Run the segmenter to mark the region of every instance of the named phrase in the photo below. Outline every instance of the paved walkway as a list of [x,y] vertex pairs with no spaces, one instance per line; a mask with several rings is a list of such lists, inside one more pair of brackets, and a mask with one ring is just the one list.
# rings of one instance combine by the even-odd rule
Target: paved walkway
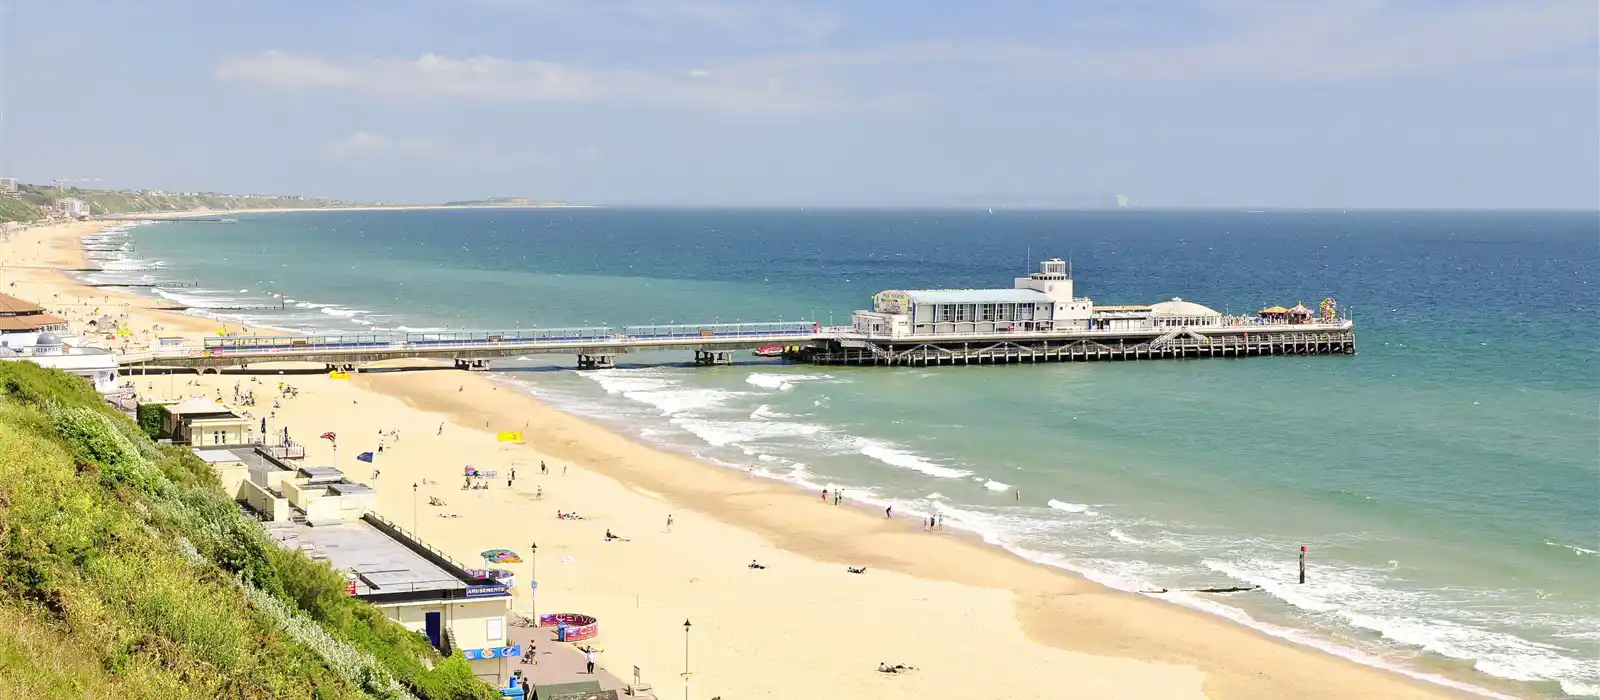
[[[526,649],[530,641],[537,645],[537,664],[512,663],[512,671],[520,669],[535,687],[546,684],[592,681],[599,682],[602,690],[616,690],[621,697],[626,683],[608,669],[604,652],[603,635],[596,639],[573,643],[556,642],[556,630],[552,628],[521,627],[513,625],[509,629],[509,638],[513,644],[521,644]],[[576,645],[592,646],[598,651],[595,675],[586,673],[585,655]],[[621,675],[631,678],[632,670],[627,668]]]

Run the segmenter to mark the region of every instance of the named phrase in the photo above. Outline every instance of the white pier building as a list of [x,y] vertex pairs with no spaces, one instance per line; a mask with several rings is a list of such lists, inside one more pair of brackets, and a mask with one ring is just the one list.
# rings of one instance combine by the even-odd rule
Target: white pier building
[[1102,330],[1153,330],[1180,327],[1209,327],[1225,325],[1222,314],[1202,305],[1177,298],[1152,305],[1095,306],[1090,298],[1076,296],[1067,263],[1059,258],[1041,261],[1038,272],[1014,280],[1013,289],[889,290],[874,295],[874,309],[854,311],[851,330],[867,336],[890,337],[966,336],[1014,333],[1061,333]]

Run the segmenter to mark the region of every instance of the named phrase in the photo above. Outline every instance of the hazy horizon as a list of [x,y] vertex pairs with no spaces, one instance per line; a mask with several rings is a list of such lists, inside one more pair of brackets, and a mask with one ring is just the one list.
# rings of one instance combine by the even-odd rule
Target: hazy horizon
[[1114,208],[1119,194],[1139,208],[1337,210],[1600,210],[1600,7],[1582,0],[1424,2],[1216,0],[1056,3],[1014,0],[978,6],[950,2],[857,4],[771,0],[460,0],[345,3],[315,8],[180,1],[141,8],[66,0],[0,6],[0,176],[94,187],[285,194],[403,203],[514,197],[617,206],[845,206]]

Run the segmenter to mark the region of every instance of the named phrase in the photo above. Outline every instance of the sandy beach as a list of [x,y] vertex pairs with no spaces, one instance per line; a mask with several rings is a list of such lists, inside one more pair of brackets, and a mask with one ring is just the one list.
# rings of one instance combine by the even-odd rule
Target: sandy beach
[[[319,373],[282,375],[299,394],[281,398],[274,365],[252,365],[253,374],[129,376],[142,397],[218,396],[231,403],[235,387],[256,393],[256,406],[239,408],[308,446],[307,463],[333,464],[332,444],[316,437],[331,430],[339,436],[338,468],[377,488],[380,512],[465,563],[485,548],[511,548],[532,561],[518,566],[518,611],[532,605],[526,585],[537,565],[539,612],[581,612],[600,619],[601,666],[624,678],[638,665],[662,698],[683,696],[686,652],[690,698],[1271,698],[1428,698],[1473,696],[1261,634],[1221,618],[1095,584],[1067,572],[1024,560],[956,533],[923,531],[916,518],[885,518],[882,511],[824,504],[818,495],[646,446],[545,405],[486,376],[414,363],[392,363],[419,371],[365,371],[344,382]],[[77,240],[108,224],[86,222],[17,230],[0,244],[0,291],[41,304],[82,328],[91,315],[124,314],[141,348],[157,335],[198,335],[252,329],[161,309],[163,302],[85,287],[60,271],[84,266]],[[462,467],[469,464],[501,475],[489,490],[462,490]],[[372,466],[354,459],[394,431]],[[497,443],[496,431],[522,431],[524,444]],[[877,672],[879,662],[915,667],[897,675]],[[557,520],[557,511],[582,513],[584,520]],[[625,541],[604,541],[607,529]]]

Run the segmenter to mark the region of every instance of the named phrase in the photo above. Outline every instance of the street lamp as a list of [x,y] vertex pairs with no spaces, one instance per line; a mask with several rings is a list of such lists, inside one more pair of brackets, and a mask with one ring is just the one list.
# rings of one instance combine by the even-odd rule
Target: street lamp
[[418,537],[418,492],[419,484],[414,481],[413,488],[413,526],[412,535],[414,539]]
[[685,633],[685,664],[683,676],[685,682],[684,691],[684,699],[688,700],[689,696],[689,681],[690,677],[689,664],[689,635],[691,627],[690,621],[686,619],[683,626]]
[[537,543],[530,543],[530,563],[531,561],[530,582],[531,591],[530,598],[530,617],[535,625],[539,624],[536,612],[537,578]]

